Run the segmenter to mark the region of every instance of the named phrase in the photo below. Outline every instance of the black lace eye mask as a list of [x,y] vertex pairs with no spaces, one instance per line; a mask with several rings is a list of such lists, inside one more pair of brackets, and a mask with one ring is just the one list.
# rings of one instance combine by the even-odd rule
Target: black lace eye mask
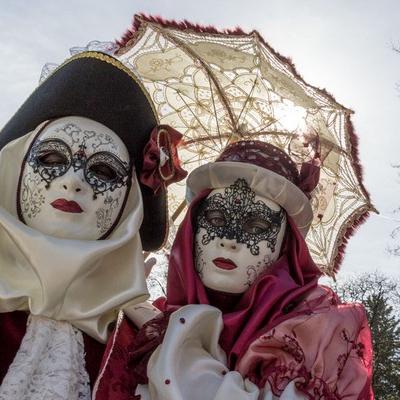
[[217,193],[205,199],[200,208],[197,218],[197,232],[203,227],[206,231],[202,238],[202,244],[206,245],[216,238],[236,239],[238,243],[246,244],[252,255],[259,255],[259,248],[258,244],[262,241],[267,241],[268,248],[274,253],[278,235],[285,216],[284,210],[275,211],[270,208],[261,200],[255,201],[256,194],[252,191],[244,179],[238,179],[234,184],[226,188],[223,193]]
[[111,153],[103,151],[92,154],[89,158],[86,157],[85,150],[85,144],[80,145],[80,150],[73,154],[70,147],[66,143],[59,139],[47,139],[49,140],[38,141],[32,148],[28,156],[27,161],[35,173],[40,175],[42,181],[46,182],[46,188],[49,188],[52,181],[57,178],[65,174],[71,167],[76,171],[83,169],[85,178],[88,183],[92,188],[94,199],[99,194],[117,189],[127,185],[129,180],[129,164],[121,160],[115,155]]

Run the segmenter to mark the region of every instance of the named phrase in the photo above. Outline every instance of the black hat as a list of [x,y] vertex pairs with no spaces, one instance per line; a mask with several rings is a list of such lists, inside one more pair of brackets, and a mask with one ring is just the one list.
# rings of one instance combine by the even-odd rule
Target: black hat
[[[97,52],[83,52],[69,59],[52,73],[30,96],[0,132],[0,151],[8,142],[23,136],[36,128],[42,121],[68,116],[81,116],[100,122],[115,132],[125,144],[134,163],[137,175],[141,172],[143,160],[143,150],[150,137],[151,132],[158,124],[157,116],[152,104],[145,90],[135,75],[127,67],[111,56]],[[140,184],[143,200],[144,218],[140,231],[144,251],[151,251],[161,247],[166,239],[168,228],[168,214],[166,192],[164,187],[154,195],[152,190]]]

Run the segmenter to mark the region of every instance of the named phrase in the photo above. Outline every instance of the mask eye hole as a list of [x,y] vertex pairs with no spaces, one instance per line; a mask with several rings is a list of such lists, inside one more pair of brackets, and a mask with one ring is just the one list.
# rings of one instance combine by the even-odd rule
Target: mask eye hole
[[207,210],[205,213],[206,220],[212,225],[216,227],[222,227],[226,225],[226,222],[225,217],[222,211],[216,210]]
[[123,181],[128,175],[128,165],[122,162],[118,157],[111,153],[105,152],[99,152],[94,154],[87,160],[86,169],[86,176],[90,184],[93,179],[104,182],[112,182]]
[[45,168],[53,168],[62,167],[63,169],[67,169],[71,161],[71,153],[69,148],[67,144],[61,140],[57,139],[49,139],[42,141],[38,142],[33,148],[29,156],[29,162],[36,164],[37,167],[41,166]]
[[271,226],[270,222],[265,220],[265,219],[255,217],[251,217],[244,222],[243,226],[243,230],[246,232],[250,234],[257,235],[264,233],[269,230]]
[[118,175],[116,171],[110,166],[106,164],[102,163],[98,163],[93,165],[92,165],[88,168],[88,172],[93,176],[103,181],[113,181],[117,179]]
[[38,155],[38,160],[43,166],[48,167],[52,167],[63,166],[67,165],[69,161],[68,160],[66,156],[62,153],[57,151],[49,151]]

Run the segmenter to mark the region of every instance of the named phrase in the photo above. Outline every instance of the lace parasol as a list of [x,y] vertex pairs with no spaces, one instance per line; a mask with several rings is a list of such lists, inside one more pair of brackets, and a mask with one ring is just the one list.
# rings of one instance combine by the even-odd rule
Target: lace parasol
[[[311,197],[314,214],[312,226],[307,236],[307,242],[314,260],[325,274],[333,276],[338,269],[346,241],[354,227],[365,219],[369,211],[375,210],[362,183],[361,170],[357,154],[357,141],[350,118],[352,111],[338,103],[331,95],[308,84],[302,79],[288,59],[283,57],[271,48],[256,31],[247,34],[240,30],[220,32],[211,27],[202,27],[185,22],[178,23],[137,14],[131,29],[119,43],[119,48],[114,55],[139,76],[149,93],[157,109],[161,123],[170,125],[184,134],[184,146],[180,151],[184,168],[190,171],[202,164],[213,161],[228,144],[239,139],[256,139],[269,142],[287,152],[298,164],[299,169],[304,162],[318,158],[321,163],[320,180]],[[170,210],[176,225],[184,208],[184,182],[171,187],[169,201]]]

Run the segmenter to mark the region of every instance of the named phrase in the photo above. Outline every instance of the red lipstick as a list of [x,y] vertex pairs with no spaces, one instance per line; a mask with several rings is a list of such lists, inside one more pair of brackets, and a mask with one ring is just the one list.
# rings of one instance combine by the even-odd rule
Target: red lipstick
[[57,199],[50,204],[55,208],[64,212],[75,213],[82,213],[83,211],[79,204],[77,202],[73,201],[69,201],[65,199]]
[[236,268],[237,268],[237,266],[232,260],[223,258],[217,258],[213,260],[213,262],[218,268],[226,270],[232,270]]

